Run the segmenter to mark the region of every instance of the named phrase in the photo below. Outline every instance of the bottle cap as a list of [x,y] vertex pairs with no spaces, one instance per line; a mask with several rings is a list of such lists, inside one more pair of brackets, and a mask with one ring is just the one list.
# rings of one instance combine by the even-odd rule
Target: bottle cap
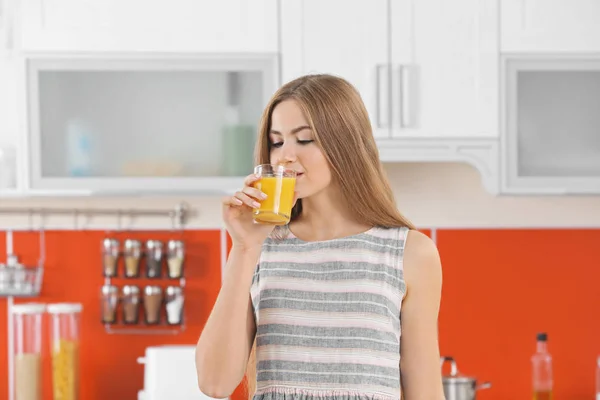
[[541,341],[546,342],[548,340],[548,336],[547,333],[543,332],[537,334],[537,341]]

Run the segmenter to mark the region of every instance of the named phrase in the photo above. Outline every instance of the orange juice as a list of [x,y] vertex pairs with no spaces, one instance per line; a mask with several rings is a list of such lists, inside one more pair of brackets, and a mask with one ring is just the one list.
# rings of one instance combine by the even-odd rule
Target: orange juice
[[254,183],[254,187],[264,192],[268,197],[264,200],[260,201],[261,207],[253,210],[254,220],[259,223],[279,225],[284,225],[289,222],[294,199],[295,177],[275,176],[267,176]]

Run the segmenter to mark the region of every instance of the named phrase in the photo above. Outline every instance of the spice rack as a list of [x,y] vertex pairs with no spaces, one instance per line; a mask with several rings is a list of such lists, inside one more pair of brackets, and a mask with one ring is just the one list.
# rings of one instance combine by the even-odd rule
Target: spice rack
[[107,333],[114,334],[176,334],[184,330],[184,295],[185,279],[184,275],[185,253],[185,245],[184,240],[171,238],[165,241],[149,238],[142,240],[130,238],[120,241],[114,237],[106,237],[102,243],[102,264],[105,281],[101,289],[101,319]]
[[[21,265],[13,252],[13,233],[11,229],[6,229],[6,246],[7,260],[4,268],[17,268],[6,272],[0,272],[4,274],[2,282],[6,284],[3,290],[0,290],[0,297],[7,297],[6,303],[8,317],[7,332],[8,349],[12,349],[15,343],[14,304],[14,297],[33,297],[39,295],[41,291],[44,272],[45,256],[45,240],[44,227],[45,217],[53,215],[74,216],[74,229],[78,231],[82,228],[78,222],[81,215],[91,219],[96,216],[115,216],[119,229],[122,217],[129,217],[131,224],[136,217],[165,217],[170,218],[174,229],[177,227],[182,230],[190,217],[197,215],[196,211],[192,209],[185,203],[179,203],[172,209],[114,209],[45,207],[41,208],[21,207],[0,207],[0,215],[15,215],[28,216],[30,221],[30,230],[35,230],[32,221],[35,216],[40,218],[39,236],[40,240],[40,259],[37,266],[22,266],[25,273],[17,272],[17,279],[15,279],[15,271],[21,271]],[[9,400],[15,400],[15,359],[13,351],[8,351],[8,397],[0,396]],[[185,284],[185,280],[181,278],[178,283],[182,289]],[[23,276],[23,281],[26,285],[19,285],[20,281],[19,276]],[[181,324],[174,333],[183,330],[183,323]],[[150,330],[146,330],[141,333],[155,333]]]

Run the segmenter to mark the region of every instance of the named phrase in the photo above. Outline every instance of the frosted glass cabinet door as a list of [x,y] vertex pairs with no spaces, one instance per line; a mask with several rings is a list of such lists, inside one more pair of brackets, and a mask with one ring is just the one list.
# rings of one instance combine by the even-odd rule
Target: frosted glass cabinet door
[[31,186],[35,189],[74,189],[96,191],[161,191],[223,192],[239,185],[239,178],[252,172],[254,147],[258,126],[263,109],[276,86],[274,59],[248,59],[231,61],[199,60],[88,60],[35,60],[30,62],[28,75],[29,95],[29,123]]
[[518,57],[506,59],[506,130],[504,140],[505,166],[505,191],[515,193],[600,193],[600,59],[572,57],[568,59],[545,57]]

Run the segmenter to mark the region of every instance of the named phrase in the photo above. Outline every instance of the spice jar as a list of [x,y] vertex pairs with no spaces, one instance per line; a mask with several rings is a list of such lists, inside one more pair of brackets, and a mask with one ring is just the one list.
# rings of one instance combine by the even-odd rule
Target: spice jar
[[101,304],[102,322],[111,324],[116,322],[117,307],[118,301],[118,288],[113,285],[103,285],[101,289]]
[[183,305],[184,301],[183,292],[182,288],[177,286],[168,286],[166,289],[166,306],[167,320],[168,324],[172,325],[176,325],[181,324],[183,315]]
[[80,398],[79,391],[80,386],[79,375],[79,371],[80,359],[79,355],[80,337],[80,314],[82,309],[82,305],[78,303],[59,303],[48,305],[47,310],[51,317],[50,326],[50,342],[52,354],[52,377],[54,400],[77,400]]
[[163,245],[161,241],[155,240],[148,240],[146,243],[146,276],[149,278],[160,278],[161,274],[162,265],[163,249]]
[[139,266],[141,254],[141,245],[140,241],[131,239],[127,239],[125,242],[124,256],[125,260],[125,276],[129,278],[138,277],[139,275]]
[[122,296],[123,319],[124,323],[129,324],[137,324],[139,320],[139,296],[140,292],[139,287],[131,285],[125,285],[122,290],[123,298]]
[[115,239],[105,238],[102,243],[103,259],[103,275],[106,277],[113,277],[117,276],[117,270],[119,250],[119,241]]
[[45,304],[31,303],[15,305],[12,308],[14,332],[13,348],[15,371],[14,376],[15,400],[42,400],[42,318],[46,308]]
[[160,323],[160,313],[162,302],[162,289],[158,286],[146,286],[145,289],[144,303],[145,319],[146,324],[153,325]]
[[185,251],[183,242],[178,240],[169,240],[168,243],[167,257],[168,275],[171,279],[181,278],[183,274],[183,267],[184,255]]

